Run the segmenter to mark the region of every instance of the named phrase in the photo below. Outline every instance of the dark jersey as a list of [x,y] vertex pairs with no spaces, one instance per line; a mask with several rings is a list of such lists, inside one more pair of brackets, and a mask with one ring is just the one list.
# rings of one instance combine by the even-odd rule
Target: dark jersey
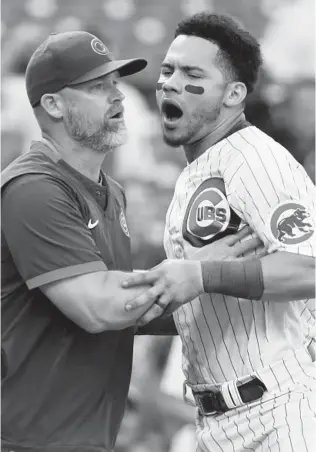
[[103,185],[96,184],[70,167],[57,152],[40,142],[36,142],[31,146],[31,151],[13,162],[2,174],[2,349],[2,446],[16,452],[20,450],[56,452],[64,451],[88,452],[112,451],[123,414],[130,378],[133,343],[133,329],[92,334],[87,333],[61,313],[40,291],[41,285],[68,277],[107,269],[127,271],[132,270],[129,234],[125,219],[125,199],[121,186],[103,174]]

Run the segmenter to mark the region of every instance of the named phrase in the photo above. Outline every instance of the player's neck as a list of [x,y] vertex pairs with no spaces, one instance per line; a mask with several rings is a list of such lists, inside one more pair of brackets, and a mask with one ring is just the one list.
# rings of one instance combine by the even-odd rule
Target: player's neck
[[188,162],[190,163],[195,160],[199,157],[208,149],[215,144],[220,141],[225,137],[229,135],[231,130],[232,130],[240,123],[246,120],[244,112],[239,112],[235,115],[220,121],[209,133],[199,140],[194,143],[190,144],[184,146],[184,151]]

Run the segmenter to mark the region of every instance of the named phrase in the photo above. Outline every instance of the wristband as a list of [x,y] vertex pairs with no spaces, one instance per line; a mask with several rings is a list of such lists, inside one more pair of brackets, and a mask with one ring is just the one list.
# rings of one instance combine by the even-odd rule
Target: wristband
[[201,262],[204,291],[207,293],[220,293],[226,295],[248,299],[252,299],[256,300],[260,299],[264,291],[263,275],[261,262],[258,258],[253,260],[237,262],[231,261],[221,261]]

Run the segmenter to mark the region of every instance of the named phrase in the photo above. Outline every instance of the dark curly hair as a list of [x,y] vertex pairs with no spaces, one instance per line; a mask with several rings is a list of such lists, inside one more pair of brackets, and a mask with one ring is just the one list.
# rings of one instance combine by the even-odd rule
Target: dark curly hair
[[248,93],[252,92],[258,77],[258,73],[262,63],[262,59],[259,42],[247,31],[242,28],[235,20],[228,16],[202,12],[184,19],[179,23],[175,32],[175,38],[180,35],[196,36],[210,41],[218,45],[219,49],[216,59],[216,63],[229,79],[241,81],[246,85]]

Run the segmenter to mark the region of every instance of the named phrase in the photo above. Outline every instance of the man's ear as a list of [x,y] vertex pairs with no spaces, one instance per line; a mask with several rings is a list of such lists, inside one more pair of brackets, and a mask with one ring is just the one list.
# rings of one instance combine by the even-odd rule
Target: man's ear
[[42,107],[46,112],[48,115],[55,119],[62,119],[64,106],[63,102],[60,96],[56,93],[53,94],[45,94],[41,97],[41,101],[40,102]]
[[247,88],[244,83],[240,82],[234,82],[229,84],[226,90],[226,93],[224,97],[224,101],[223,102],[225,106],[230,107],[237,106],[243,103],[247,95]]

